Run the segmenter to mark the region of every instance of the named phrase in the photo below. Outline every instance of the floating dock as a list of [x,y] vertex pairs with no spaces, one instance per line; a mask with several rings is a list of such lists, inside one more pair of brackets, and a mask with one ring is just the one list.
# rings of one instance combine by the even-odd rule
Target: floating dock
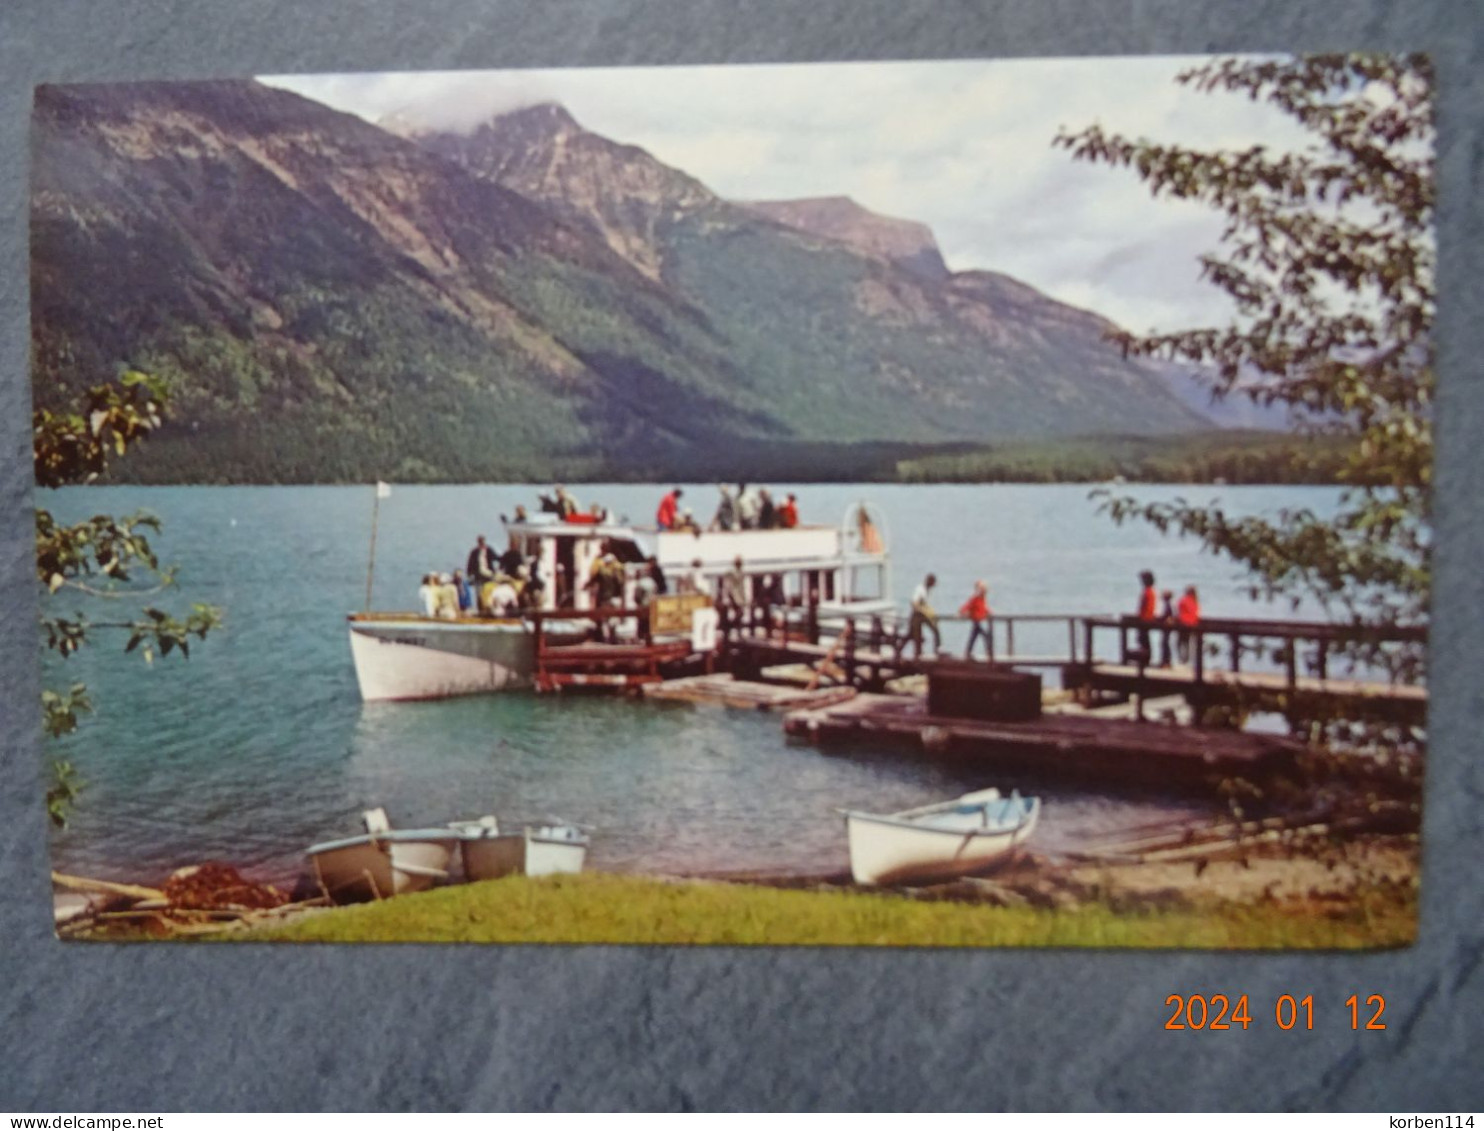
[[933,756],[1056,779],[1207,788],[1230,776],[1262,781],[1293,769],[1301,744],[1278,736],[1067,714],[1049,715],[1017,723],[933,716],[922,699],[864,693],[842,703],[786,715],[784,731],[793,738],[824,746],[889,740]]

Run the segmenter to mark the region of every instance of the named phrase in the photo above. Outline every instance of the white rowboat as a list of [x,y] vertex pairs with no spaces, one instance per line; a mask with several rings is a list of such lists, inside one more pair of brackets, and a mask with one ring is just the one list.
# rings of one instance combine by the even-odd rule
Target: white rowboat
[[986,789],[949,801],[891,814],[880,815],[844,810],[852,874],[855,883],[871,885],[949,880],[986,870],[1026,841],[1034,830],[1040,811],[1040,799],[1021,797],[1017,792],[1003,798],[996,789]]
[[448,867],[459,842],[459,834],[450,829],[390,829],[384,809],[371,809],[362,816],[367,834],[311,846],[306,852],[310,873],[317,886],[338,902],[378,899],[424,890],[448,878]]

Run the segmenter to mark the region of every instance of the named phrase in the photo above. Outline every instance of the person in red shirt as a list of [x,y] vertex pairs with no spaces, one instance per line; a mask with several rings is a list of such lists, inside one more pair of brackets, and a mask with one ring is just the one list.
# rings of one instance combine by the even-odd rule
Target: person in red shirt
[[991,612],[987,603],[987,583],[981,579],[975,582],[973,593],[959,610],[959,615],[967,618],[972,623],[965,655],[966,660],[971,659],[976,640],[983,638],[985,644],[987,662],[993,662],[993,643],[989,620]]
[[1141,622],[1138,632],[1139,652],[1137,662],[1141,667],[1149,664],[1153,658],[1150,631],[1148,626],[1159,619],[1159,608],[1158,595],[1155,588],[1155,575],[1150,571],[1144,570],[1140,574],[1142,589],[1138,605],[1137,619]]
[[790,493],[783,504],[778,507],[777,518],[779,527],[789,529],[797,527],[799,519],[795,495]]
[[679,499],[683,496],[682,488],[676,487],[662,498],[657,511],[656,520],[657,527],[661,530],[670,530],[674,528],[676,523]]
[[1192,630],[1200,622],[1200,607],[1196,586],[1188,586],[1179,600],[1176,610],[1176,619],[1180,629],[1177,641],[1177,649],[1180,662],[1184,664],[1189,661],[1194,637]]

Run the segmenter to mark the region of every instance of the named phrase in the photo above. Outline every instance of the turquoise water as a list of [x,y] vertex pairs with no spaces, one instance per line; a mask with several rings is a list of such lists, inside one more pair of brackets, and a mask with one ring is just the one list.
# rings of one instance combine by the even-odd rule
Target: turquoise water
[[[160,558],[179,565],[179,592],[161,603],[209,602],[224,607],[227,624],[182,662],[172,655],[148,665],[109,639],[71,659],[44,658],[48,683],[87,682],[97,713],[54,751],[72,761],[89,785],[69,828],[53,838],[57,868],[103,877],[154,879],[183,864],[223,858],[263,878],[288,879],[309,843],[355,832],[362,809],[385,805],[395,825],[410,826],[493,812],[511,826],[557,817],[595,827],[591,866],[608,869],[701,872],[751,869],[820,870],[845,865],[844,836],[834,808],[898,809],[988,785],[1033,789],[1047,799],[1038,842],[1055,849],[1091,832],[1185,813],[1193,803],[1152,794],[1106,795],[920,762],[889,749],[829,753],[785,742],[777,716],[716,708],[521,693],[429,703],[363,705],[356,690],[344,617],[365,604],[372,494],[370,487],[116,488],[71,489],[37,498],[61,517],[150,509],[165,519]],[[1253,605],[1232,566],[1141,525],[1116,527],[1096,513],[1085,486],[806,486],[796,487],[804,521],[838,521],[852,501],[868,498],[885,518],[898,601],[931,569],[939,577],[937,608],[951,613],[982,576],[998,613],[1113,612],[1133,609],[1139,569],[1154,569],[1161,587],[1199,586],[1206,615],[1282,615],[1289,610]],[[476,534],[499,535],[498,514],[534,504],[535,487],[398,487],[380,505],[373,606],[412,609],[422,573],[460,568]],[[1298,505],[1327,510],[1337,497],[1331,488],[1138,488],[1144,497],[1220,497],[1232,510],[1261,513]],[[577,485],[575,496],[647,524],[662,491],[652,486]],[[1043,644],[1028,629],[1016,632],[1021,651],[1064,649],[1064,630],[1048,629]],[[687,487],[685,500],[704,520],[715,501],[714,486]],[[87,605],[65,591],[51,603],[60,613]]]

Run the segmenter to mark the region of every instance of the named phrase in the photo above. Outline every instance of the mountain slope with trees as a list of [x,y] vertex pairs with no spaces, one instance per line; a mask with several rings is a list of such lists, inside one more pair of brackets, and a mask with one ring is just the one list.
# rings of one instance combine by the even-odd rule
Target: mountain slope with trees
[[61,403],[127,367],[155,374],[171,384],[174,419],[123,469],[137,481],[475,480],[593,475],[684,475],[729,447],[782,453],[878,444],[937,446],[1011,436],[1179,432],[1205,424],[1150,371],[1103,340],[1109,324],[998,275],[942,275],[845,237],[805,230],[722,200],[699,182],[643,153],[582,130],[560,107],[539,107],[495,120],[470,135],[405,138],[286,92],[247,81],[40,87],[33,126],[32,270],[34,387],[38,407]]

